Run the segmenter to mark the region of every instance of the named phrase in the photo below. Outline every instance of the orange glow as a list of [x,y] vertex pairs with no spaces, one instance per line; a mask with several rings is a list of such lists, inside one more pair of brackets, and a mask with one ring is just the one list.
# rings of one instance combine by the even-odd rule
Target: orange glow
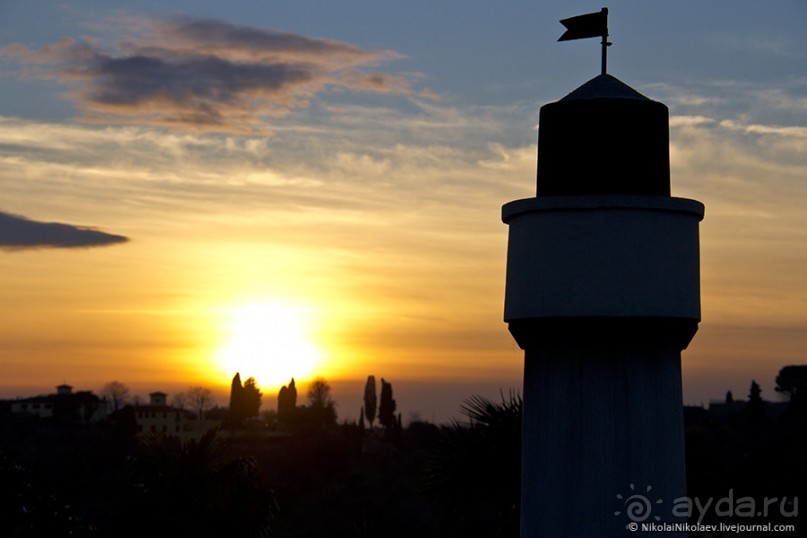
[[293,302],[277,300],[270,300],[265,302],[240,306],[225,310],[226,335],[224,345],[216,352],[216,363],[223,374],[231,376],[238,371],[243,379],[254,377],[263,389],[273,389],[289,382],[290,378],[307,378],[314,374],[322,365],[324,353],[315,343],[312,337],[313,327],[312,309]]

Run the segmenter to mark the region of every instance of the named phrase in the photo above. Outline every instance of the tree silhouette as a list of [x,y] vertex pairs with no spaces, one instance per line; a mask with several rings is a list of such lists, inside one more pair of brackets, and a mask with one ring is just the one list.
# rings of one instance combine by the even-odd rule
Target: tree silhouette
[[287,425],[292,419],[296,408],[297,392],[294,378],[292,378],[288,386],[282,386],[278,394],[277,412],[278,416],[278,421],[282,424]]
[[179,409],[184,410],[187,403],[187,396],[185,392],[180,392],[173,395],[171,399],[171,405]]
[[381,378],[381,389],[379,411],[379,421],[385,428],[389,428],[395,425],[395,419],[396,403],[392,396],[393,396],[392,385]]
[[113,412],[118,411],[129,397],[130,391],[126,385],[120,381],[114,380],[105,384],[101,390],[101,395],[107,398],[112,403]]
[[441,441],[430,453],[426,484],[426,491],[438,507],[445,509],[450,516],[445,524],[452,527],[456,536],[518,536],[519,513],[522,398],[512,391],[507,398],[502,394],[500,403],[481,396],[472,396],[463,403],[460,411],[470,419],[467,425],[454,421],[450,427],[443,429]]
[[296,407],[297,403],[297,391],[294,378],[292,378],[288,387],[289,393],[289,404],[292,408]]
[[320,377],[312,381],[307,394],[309,403],[313,407],[324,407],[333,406],[334,403],[331,397],[331,388],[329,384],[325,379]]
[[776,378],[776,385],[775,390],[793,402],[804,397],[807,392],[807,365],[790,365],[782,368],[779,372]]
[[369,423],[370,430],[372,430],[374,421],[376,416],[377,405],[376,384],[374,376],[370,375],[367,379],[364,395],[364,415]]
[[761,396],[761,389],[758,383],[754,380],[752,380],[749,392],[749,397],[747,405],[747,412],[748,416],[754,419],[761,419],[764,415],[764,402]]
[[262,393],[258,387],[256,380],[250,376],[244,384],[241,394],[242,406],[245,418],[257,417],[258,415],[261,404]]
[[231,389],[228,416],[228,422],[230,426],[236,426],[241,424],[246,417],[244,406],[243,389],[240,377],[240,373],[237,372],[234,376],[231,382]]
[[308,411],[310,420],[314,425],[318,425],[324,427],[332,426],[336,424],[337,417],[335,409],[335,403],[331,397],[331,387],[325,379],[320,377],[312,381],[307,394],[309,402]]
[[204,419],[204,412],[214,404],[213,392],[207,388],[199,386],[194,386],[189,388],[186,392],[187,399],[192,408],[197,412],[198,417],[200,420]]
[[270,536],[271,525],[276,516],[277,510],[273,492],[260,486],[258,480],[259,473],[254,459],[232,456],[226,443],[220,439],[215,429],[209,431],[199,439],[182,440],[176,437],[155,434],[144,437],[138,452],[131,461],[132,467],[130,474],[137,485],[135,497],[123,507],[125,512],[111,535],[129,537],[150,535],[157,536],[197,536],[202,537],[225,536]]
[[749,403],[754,401],[758,402],[762,401],[761,394],[761,388],[758,383],[754,380],[752,380],[749,391]]

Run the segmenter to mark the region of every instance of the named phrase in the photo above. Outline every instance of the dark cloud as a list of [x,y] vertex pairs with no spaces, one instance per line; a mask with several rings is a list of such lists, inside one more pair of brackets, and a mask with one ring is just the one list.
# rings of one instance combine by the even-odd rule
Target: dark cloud
[[391,51],[365,51],[345,43],[272,30],[235,25],[220,21],[176,18],[165,20],[146,19],[144,33],[136,40],[121,41],[111,52],[90,41],[65,38],[38,51],[16,44],[5,46],[4,53],[19,60],[51,66],[50,76],[75,86],[71,95],[87,113],[82,120],[93,122],[118,122],[176,126],[196,129],[253,133],[263,131],[266,116],[287,114],[292,108],[306,106],[313,95],[330,87],[370,92],[412,94],[411,78],[382,72],[365,73],[361,69],[401,56]]
[[81,248],[103,246],[126,242],[128,238],[99,231],[94,229],[59,223],[48,223],[33,221],[24,217],[0,212],[0,249],[67,248]]
[[[318,65],[326,70],[371,64],[401,56],[393,51],[365,51],[348,44],[332,40],[311,37],[269,29],[241,26],[215,20],[200,20],[184,17],[166,20],[152,20],[153,32],[151,39],[167,45],[174,51],[185,53],[206,54],[229,58],[234,61],[251,61],[263,63],[288,62]],[[135,43],[134,48],[139,48]]]

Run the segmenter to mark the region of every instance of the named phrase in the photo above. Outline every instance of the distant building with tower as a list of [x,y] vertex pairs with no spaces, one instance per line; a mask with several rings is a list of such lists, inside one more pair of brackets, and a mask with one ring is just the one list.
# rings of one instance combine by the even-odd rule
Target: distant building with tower
[[167,393],[157,391],[149,394],[149,403],[145,405],[137,405],[131,406],[137,429],[138,434],[158,433],[168,435],[179,435],[190,429],[190,424],[195,417],[192,412],[176,407],[167,404]]
[[44,419],[55,419],[71,420],[86,423],[96,422],[106,418],[106,401],[89,391],[81,391],[73,392],[73,387],[66,384],[56,386],[56,393],[19,399],[11,401],[10,409],[12,414],[24,414]]

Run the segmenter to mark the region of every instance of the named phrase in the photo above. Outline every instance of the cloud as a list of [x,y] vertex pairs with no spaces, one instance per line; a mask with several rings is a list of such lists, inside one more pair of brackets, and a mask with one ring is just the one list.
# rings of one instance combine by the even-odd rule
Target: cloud
[[126,237],[106,233],[95,229],[60,223],[47,223],[34,221],[21,216],[0,212],[0,249],[65,248],[83,248],[109,245],[129,241]]
[[671,116],[669,119],[669,124],[671,128],[682,127],[690,127],[708,125],[714,124],[716,120],[703,116]]
[[[181,17],[168,19],[144,19],[134,27],[142,29],[138,38],[118,42],[110,52],[88,39],[65,38],[37,51],[16,43],[4,47],[3,53],[19,61],[47,66],[46,75],[75,87],[69,95],[87,112],[80,120],[96,123],[113,122],[177,127],[205,131],[222,131],[266,134],[265,118],[284,115],[295,108],[306,107],[315,94],[332,89],[407,95],[416,93],[411,86],[417,75],[399,75],[377,71],[367,72],[361,70],[402,56],[389,50],[367,51],[342,42],[267,29],[235,25],[221,21]],[[421,95],[433,97],[427,90]]]
[[741,131],[748,134],[775,135],[786,137],[791,137],[801,139],[807,139],[807,127],[795,126],[763,125],[753,124],[745,125],[733,120],[721,120],[720,126],[728,129]]
[[790,77],[780,81],[773,87],[768,83],[731,80],[711,80],[683,82],[679,84],[671,84],[661,83],[649,85],[645,88],[646,94],[669,105],[672,116],[705,117],[721,121],[729,119],[742,124],[778,125],[784,127],[792,126],[801,127],[807,122],[807,99],[804,94],[807,89],[807,79]]

